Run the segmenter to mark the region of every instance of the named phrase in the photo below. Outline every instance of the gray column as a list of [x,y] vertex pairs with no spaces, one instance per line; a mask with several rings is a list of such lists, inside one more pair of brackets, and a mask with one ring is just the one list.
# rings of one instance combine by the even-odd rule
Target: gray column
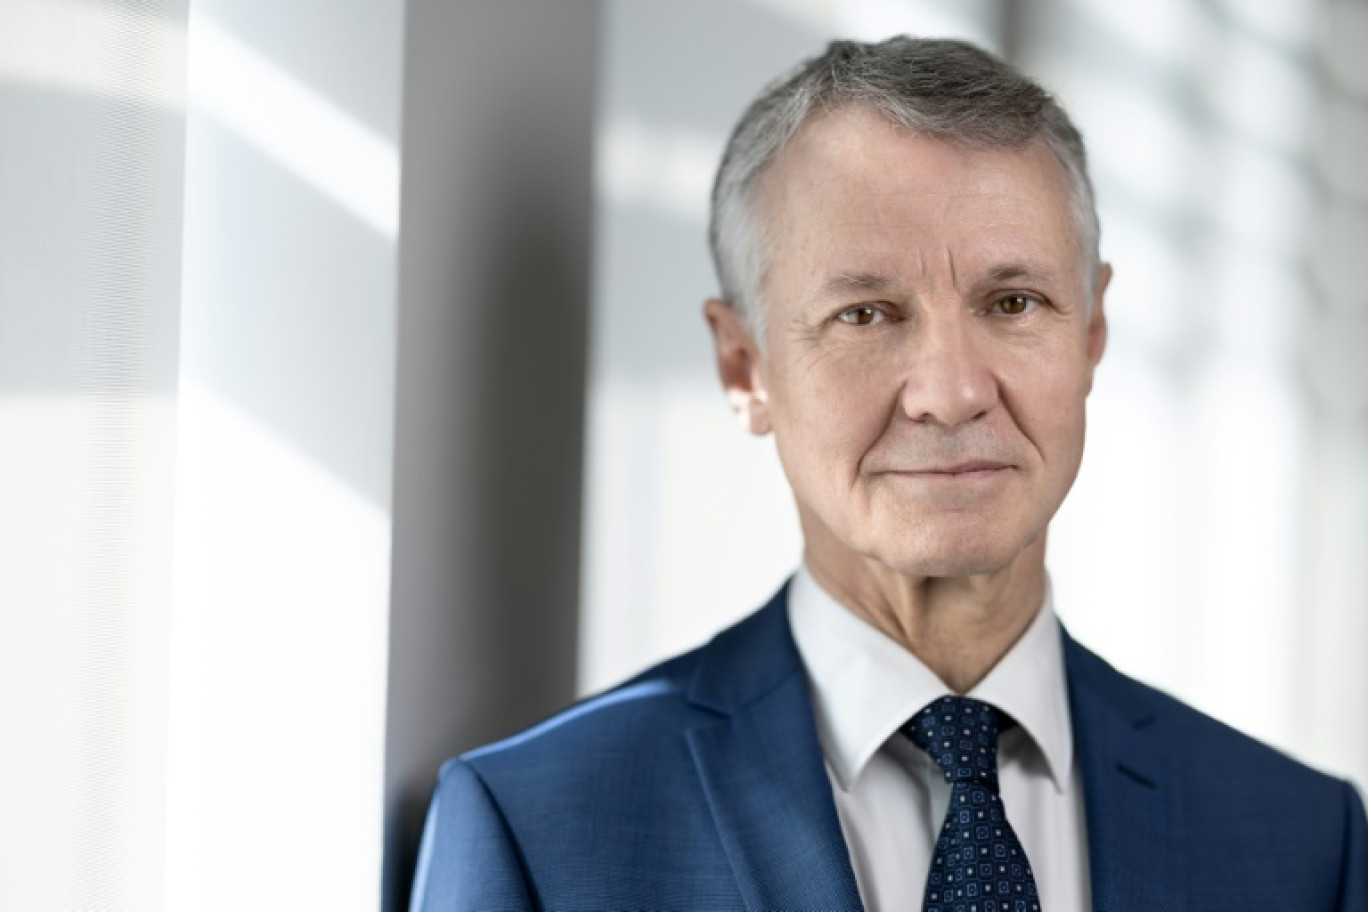
[[386,777],[385,909],[405,907],[422,816],[440,760],[532,723],[574,697],[581,477],[591,213],[591,163],[599,9],[596,2],[462,2],[415,0],[407,7],[394,510],[394,544]]

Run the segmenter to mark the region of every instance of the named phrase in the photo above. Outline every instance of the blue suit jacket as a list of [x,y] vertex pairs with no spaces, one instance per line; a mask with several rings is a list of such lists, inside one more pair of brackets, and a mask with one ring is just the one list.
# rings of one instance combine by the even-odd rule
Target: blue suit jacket
[[[815,731],[805,675],[788,626],[785,589],[761,610],[699,649],[671,660],[516,737],[448,762],[442,769],[426,825],[413,901],[413,910],[853,910],[862,908]],[[1094,906],[1106,912],[1186,910],[1296,912],[1368,912],[1368,842],[1363,805],[1351,785],[1316,772],[1121,674],[1065,636],[1065,653],[1077,757],[1083,777]],[[920,897],[909,897],[907,909],[920,908]]]

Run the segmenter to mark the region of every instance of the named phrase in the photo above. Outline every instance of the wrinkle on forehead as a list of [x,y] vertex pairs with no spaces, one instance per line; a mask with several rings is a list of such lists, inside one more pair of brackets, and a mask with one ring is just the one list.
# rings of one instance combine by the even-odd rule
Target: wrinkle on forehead
[[[982,180],[976,186],[935,191],[916,185],[914,176],[908,175],[907,186],[893,190],[878,188],[863,180],[852,180],[839,170],[833,168],[823,186],[815,184],[809,189],[806,205],[830,206],[828,224],[838,227],[894,228],[954,226],[972,221],[977,228],[988,229],[1009,227],[1034,228],[1044,219],[1061,228],[1069,228],[1071,215],[1044,186],[1036,192],[1020,192],[1020,181]],[[794,193],[785,193],[777,201],[782,205],[793,201]],[[1010,186],[993,186],[994,182]]]
[[770,243],[765,281],[780,274],[788,276],[786,293],[811,302],[834,273],[884,275],[899,282],[965,289],[1005,263],[1026,263],[1038,274],[1062,274],[1079,268],[1067,175],[1043,141],[1017,149],[976,149],[918,135],[889,125],[876,115],[853,110],[829,115],[805,126],[770,168],[758,199]]
[[[816,118],[803,126],[762,176],[755,201],[767,221],[801,197],[810,203],[834,205],[826,220],[833,226],[880,227],[953,225],[957,219],[973,219],[986,227],[1016,223],[1029,227],[1046,217],[1065,230],[1072,242],[1074,233],[1068,179],[1062,166],[1041,138],[1018,149],[983,149],[918,134],[890,123],[880,115],[860,107],[846,107]],[[914,142],[926,169],[953,176],[953,185],[930,189],[922,172],[908,166],[909,147]],[[1031,158],[1039,167],[1023,169],[1012,164]],[[859,213],[850,212],[849,200],[858,199]],[[786,229],[781,218],[778,230]]]

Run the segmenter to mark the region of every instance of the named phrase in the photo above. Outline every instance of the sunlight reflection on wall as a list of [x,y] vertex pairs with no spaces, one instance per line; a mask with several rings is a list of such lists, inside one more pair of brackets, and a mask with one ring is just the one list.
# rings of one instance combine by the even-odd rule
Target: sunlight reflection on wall
[[[396,249],[399,203],[398,123],[402,3],[372,2],[338,17],[328,3],[293,4],[291,20],[314,28],[283,29],[272,4],[194,0],[189,17],[183,283],[181,293],[173,617],[171,635],[165,900],[167,909],[282,907],[374,908],[379,896],[390,568]],[[356,113],[358,91],[329,61],[338,43],[368,55],[365,81],[389,88],[366,121]]]
[[394,142],[382,138],[315,91],[251,49],[202,14],[191,13],[190,36],[194,51],[188,86],[191,105],[227,125],[269,157],[334,200],[383,235],[392,239],[397,235],[399,200],[399,161]]

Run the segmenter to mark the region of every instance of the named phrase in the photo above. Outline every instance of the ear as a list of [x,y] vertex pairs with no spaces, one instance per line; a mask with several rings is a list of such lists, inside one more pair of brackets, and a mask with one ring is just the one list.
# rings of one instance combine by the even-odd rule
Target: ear
[[713,338],[718,374],[729,401],[742,424],[750,433],[760,436],[769,433],[771,429],[768,407],[768,394],[765,386],[759,349],[748,323],[729,301],[714,298],[704,302],[704,314]]
[[1114,273],[1109,262],[1100,265],[1094,289],[1086,340],[1088,367],[1087,388],[1091,391],[1094,372],[1106,348],[1108,331],[1104,303],[1105,294]]

